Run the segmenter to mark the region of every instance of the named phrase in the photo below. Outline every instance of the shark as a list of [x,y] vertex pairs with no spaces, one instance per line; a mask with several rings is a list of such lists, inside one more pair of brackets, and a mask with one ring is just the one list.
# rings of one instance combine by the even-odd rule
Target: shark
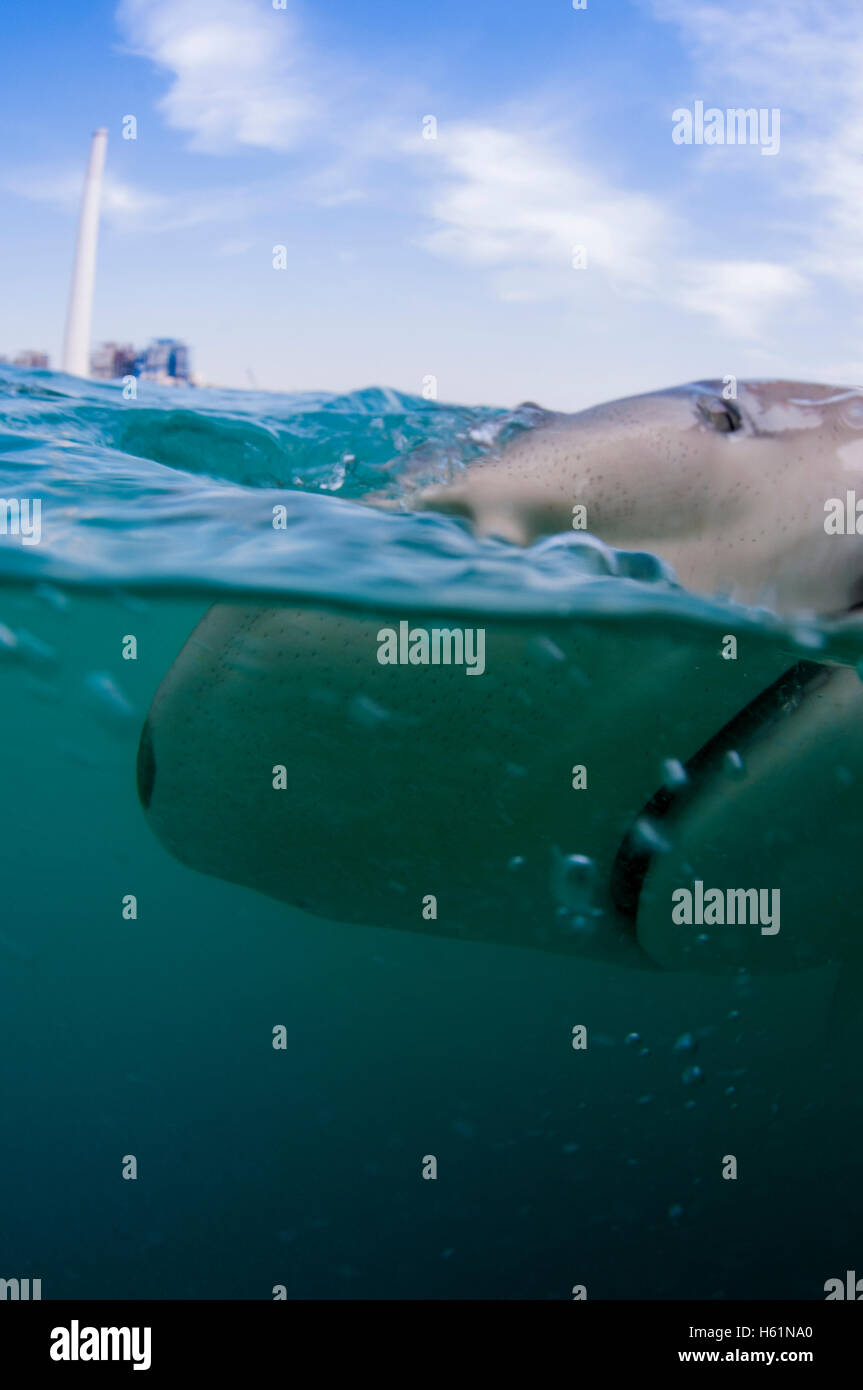
[[[138,749],[138,793],[149,826],[169,852],[192,869],[254,889],[315,917],[579,956],[644,970],[785,972],[835,964],[855,971],[862,954],[856,909],[860,787],[863,782],[863,690],[852,661],[801,649],[781,623],[740,635],[728,660],[729,617],[718,627],[681,615],[587,613],[542,622],[470,616],[484,631],[484,670],[472,680],[457,665],[378,661],[382,631],[399,626],[393,614],[341,606],[216,603],[190,636],[154,696]],[[651,552],[670,564],[686,589],[768,607],[786,620],[854,627],[863,595],[863,541],[849,497],[863,481],[863,395],[854,389],[792,382],[698,382],[565,414],[542,412],[536,425],[447,483],[408,492],[406,507],[462,517],[478,534],[522,546],[580,525],[616,548]],[[700,884],[781,901],[781,929],[763,931],[746,921],[674,921],[674,902]],[[412,615],[413,629],[457,628],[462,618]],[[838,502],[854,526],[836,526]]]

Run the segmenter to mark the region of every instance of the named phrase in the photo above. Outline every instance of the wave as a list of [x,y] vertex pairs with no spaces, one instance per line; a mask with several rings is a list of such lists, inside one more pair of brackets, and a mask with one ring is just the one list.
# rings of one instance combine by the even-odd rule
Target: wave
[[[138,400],[125,400],[121,383],[92,383],[58,373],[2,367],[0,371],[0,496],[40,502],[41,532],[38,544],[24,544],[20,535],[0,534],[0,582],[209,594],[418,612],[481,613],[502,618],[666,615],[683,621],[755,630],[786,630],[790,645],[809,649],[830,646],[833,636],[826,625],[782,623],[770,612],[685,593],[665,563],[650,554],[619,551],[582,532],[545,538],[528,549],[474,536],[462,519],[410,511],[410,493],[419,484],[446,481],[546,417],[530,403],[513,410],[449,405],[376,387],[341,395],[158,387],[140,382]],[[391,499],[385,511],[362,501],[371,491]]]

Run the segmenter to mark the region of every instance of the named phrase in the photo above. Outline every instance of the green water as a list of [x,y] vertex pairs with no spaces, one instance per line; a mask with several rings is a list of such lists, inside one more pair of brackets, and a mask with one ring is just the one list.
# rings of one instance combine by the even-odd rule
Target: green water
[[[854,1267],[861,1216],[856,1052],[830,1037],[831,970],[767,979],[641,973],[529,951],[332,923],[184,867],[164,852],[145,824],[135,790],[134,765],[140,724],[158,685],[207,604],[199,601],[72,594],[62,612],[31,592],[5,592],[3,621],[54,649],[55,659],[7,663],[2,684],[6,823],[0,990],[2,1032],[4,1263],[9,1274],[43,1278],[43,1297],[268,1298],[280,1283],[291,1297],[564,1298],[581,1282],[591,1297],[821,1297],[825,1279]],[[91,690],[93,672],[110,676],[133,708]],[[589,1050],[572,1050],[572,1027],[589,1027]],[[738,1181],[720,1179],[726,1154],[739,1158]],[[122,638],[138,637],[138,661],[121,660]],[[421,1178],[426,1155],[438,1157],[437,1181]],[[123,920],[122,900],[137,895],[137,921]],[[121,1177],[127,1154],[137,1157],[137,1180]],[[287,1029],[286,1050],[271,1046],[277,1024]],[[673,1048],[688,1033],[697,1051]],[[694,1063],[703,1077],[683,1080]]]
[[[129,402],[117,385],[0,368],[0,495],[42,506],[39,541],[0,534],[0,701],[3,735],[3,908],[0,922],[1,1278],[42,1279],[43,1298],[271,1298],[279,1285],[293,1298],[568,1298],[577,1284],[592,1298],[823,1298],[825,1281],[860,1266],[859,979],[828,966],[781,975],[744,970],[724,976],[611,965],[612,941],[639,955],[632,918],[617,920],[608,890],[615,850],[659,784],[666,760],[691,760],[725,723],[799,661],[856,663],[854,644],[807,621],[786,630],[771,614],[683,593],[662,562],[571,533],[524,549],[474,537],[458,519],[357,505],[372,490],[404,503],[413,484],[446,480],[542,420],[542,411],[452,407],[375,388],[345,396],[160,390]],[[859,764],[852,700],[824,765],[739,837],[770,885],[777,845],[793,868],[786,906],[805,888],[806,911],[780,940],[806,949],[855,934]],[[434,614],[488,631],[486,674],[378,665],[374,633],[381,622],[429,622]],[[259,604],[268,616],[248,625],[257,647],[225,642],[196,664],[180,652],[211,603]],[[585,918],[549,895],[549,852],[593,858],[599,907]],[[136,794],[136,752],[152,700],[167,676],[174,701],[153,714],[156,784],[148,817]],[[457,903],[442,890],[440,925],[420,921],[419,900],[449,874]],[[592,800],[575,802],[568,769],[588,763]],[[259,774],[288,759],[291,785],[276,794]],[[718,657],[723,632],[742,643],[738,662]],[[416,908],[405,917],[392,893],[397,878]]]

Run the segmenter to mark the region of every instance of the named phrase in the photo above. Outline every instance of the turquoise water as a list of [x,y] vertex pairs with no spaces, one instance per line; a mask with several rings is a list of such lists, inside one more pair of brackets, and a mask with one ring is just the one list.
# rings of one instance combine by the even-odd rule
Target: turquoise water
[[[565,1298],[581,1282],[597,1297],[823,1297],[824,1280],[859,1265],[861,1142],[854,1043],[832,1027],[833,968],[770,977],[627,970],[593,955],[557,955],[535,908],[525,949],[331,920],[183,865],[152,834],[137,798],[135,766],[140,731],[156,691],[213,601],[349,616],[468,614],[496,637],[554,662],[583,631],[622,654],[614,675],[615,737],[606,756],[623,781],[639,744],[657,764],[687,747],[689,711],[673,704],[679,654],[708,649],[729,626],[748,635],[753,689],[799,659],[854,661],[859,653],[829,630],[686,595],[659,561],[574,535],[549,539],[526,551],[474,538],[459,521],[397,509],[416,483],[445,480],[542,418],[541,411],[451,407],[375,388],[344,397],[146,389],[127,402],[118,386],[0,368],[0,496],[41,500],[40,542],[0,535],[5,817],[0,969],[3,1226],[1,1277],[42,1278],[44,1297],[269,1297],[280,1283],[290,1297]],[[350,725],[324,699],[319,716],[346,761],[382,738],[374,717]],[[321,843],[311,873],[345,878],[355,869],[349,835]],[[531,727],[547,738],[563,718],[533,675]],[[474,738],[489,759],[507,760],[506,733],[484,724]],[[376,805],[397,804],[398,771],[381,760]],[[329,814],[332,790],[322,776],[303,815]],[[609,696],[574,678],[571,697],[593,705]],[[385,857],[398,827],[383,816],[373,824]],[[368,492],[384,492],[397,506],[384,512],[361,504]],[[721,1157],[738,1155],[740,1180],[720,1181]],[[582,838],[560,826],[561,850],[581,854]],[[571,1048],[575,1024],[589,1028],[587,1052]],[[424,1155],[438,1157],[437,1181],[421,1178]],[[137,1158],[137,1180],[122,1179],[125,1155]],[[805,827],[800,853],[829,826]],[[137,896],[137,919],[123,919],[126,894]],[[273,506],[286,506],[285,528],[273,529]],[[285,1050],[271,1046],[278,1024],[288,1030]],[[128,635],[137,638],[137,660],[122,657]]]

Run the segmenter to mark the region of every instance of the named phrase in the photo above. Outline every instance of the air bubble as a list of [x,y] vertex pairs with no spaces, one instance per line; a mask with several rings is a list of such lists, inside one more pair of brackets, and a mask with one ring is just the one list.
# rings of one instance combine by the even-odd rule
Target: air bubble
[[670,841],[662,834],[655,822],[646,817],[640,817],[633,828],[632,837],[635,846],[643,851],[659,854],[666,853],[671,849]]
[[65,611],[69,606],[69,598],[64,592],[53,585],[46,583],[35,586],[34,595],[57,612]]
[[689,779],[685,767],[679,759],[670,758],[663,761],[662,766],[662,785],[669,790],[674,790],[686,785]]
[[595,862],[587,856],[577,854],[565,855],[556,847],[553,851],[552,876],[552,891],[554,899],[559,905],[575,913],[588,915],[601,915],[601,911],[592,906],[596,888],[597,872]]
[[547,636],[539,636],[530,640],[527,644],[528,654],[534,659],[544,664],[552,665],[564,662],[566,658],[560,647]]
[[55,650],[24,629],[14,631],[0,622],[0,655],[22,665],[37,668],[56,664],[57,658]]
[[820,650],[825,644],[825,634],[808,624],[799,624],[792,629],[792,637],[796,645],[801,648],[813,650]]
[[136,711],[131,703],[119,688],[111,675],[105,672],[92,672],[85,678],[85,686],[88,693],[100,714],[112,721],[126,723],[136,717]]
[[30,666],[40,667],[57,664],[57,657],[56,650],[23,628],[17,632],[17,649],[16,654],[19,660]]
[[575,938],[595,935],[597,923],[595,918],[602,913],[595,913],[589,916],[583,913],[574,912],[565,906],[556,908],[555,916],[559,930],[562,935]]

